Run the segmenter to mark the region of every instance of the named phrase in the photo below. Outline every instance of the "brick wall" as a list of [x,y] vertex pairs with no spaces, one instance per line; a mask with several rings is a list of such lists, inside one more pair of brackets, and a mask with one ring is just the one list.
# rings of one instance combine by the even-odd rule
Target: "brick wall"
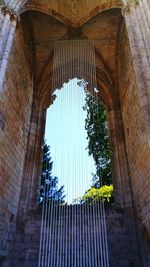
[[[50,237],[50,247],[49,247],[51,258],[51,266],[56,266],[56,260],[58,267],[75,266],[79,267],[84,266],[90,267],[99,266],[100,262],[99,253],[99,247],[96,243],[95,251],[97,256],[93,257],[93,250],[96,240],[98,241],[100,237],[100,231],[101,217],[98,209],[91,206],[85,209],[85,206],[65,206],[58,209],[56,207],[51,222],[51,228],[46,230]],[[142,238],[140,241],[140,251],[138,249],[134,223],[132,219],[126,216],[122,210],[113,208],[106,210],[107,233],[108,245],[110,267],[150,267],[146,257],[146,247],[142,247]],[[13,249],[11,257],[11,261],[9,261],[11,267],[37,267],[38,263],[40,234],[41,215],[32,213],[26,217],[26,221],[22,223],[20,220],[18,231],[14,238]],[[144,257],[140,260],[140,252]],[[60,230],[60,225],[63,226]],[[93,259],[95,264],[93,266]]]
[[10,236],[8,236],[8,232],[12,229],[14,220],[15,221],[18,208],[22,179],[24,162],[30,119],[31,110],[33,85],[32,84],[32,77],[26,55],[26,51],[21,24],[17,30],[12,51],[10,56],[5,80],[4,89],[1,95],[0,106],[0,177],[0,246],[0,255],[5,255],[7,243],[6,240],[10,240]]
[[[140,12],[133,10],[131,16],[126,17],[127,29],[130,34],[130,42],[128,42],[127,34],[123,25],[120,32],[121,41],[116,48],[116,55],[118,55],[118,97],[120,106],[116,108],[119,116],[113,115],[115,126],[117,123],[118,132],[114,126],[113,131],[115,138],[114,147],[119,147],[115,157],[114,164],[118,170],[114,183],[118,184],[118,199],[123,197],[123,202],[127,203],[128,193],[128,187],[131,186],[132,194],[138,217],[150,233],[150,211],[149,207],[150,199],[149,193],[150,191],[149,170],[150,162],[148,138],[148,120],[149,112],[148,107],[149,85],[149,50],[147,37],[149,33],[148,2],[143,0],[140,5]],[[37,178],[39,171],[39,165],[40,159],[39,155],[41,144],[44,115],[40,114],[41,119],[39,119],[39,100],[34,99],[35,107],[32,118],[31,133],[28,147],[27,144],[31,111],[33,86],[32,81],[32,76],[28,62],[29,57],[26,45],[24,43],[21,24],[17,31],[7,70],[4,90],[1,96],[0,109],[0,219],[0,256],[5,256],[7,252],[8,241],[11,241],[11,233],[15,231],[15,223],[21,189],[21,184],[24,191],[23,203],[28,202],[27,209],[33,198],[36,202],[37,188]],[[124,151],[124,142],[121,130],[123,125],[126,148]],[[28,158],[24,169],[26,150]],[[34,169],[32,176],[28,170]],[[124,164],[128,164],[128,172]],[[132,49],[132,54],[131,56],[130,45]],[[29,195],[27,202],[26,194]],[[34,167],[32,160],[34,156]],[[25,170],[25,175],[23,176],[23,170]]]
[[150,210],[148,206],[150,203],[150,183],[149,179],[150,175],[150,171],[149,166],[150,166],[149,147],[146,131],[146,126],[147,122],[145,119],[142,106],[144,99],[140,95],[137,81],[134,69],[133,60],[131,55],[130,46],[127,35],[124,25],[122,25],[120,36],[122,40],[119,45],[119,54],[118,77],[118,81],[119,85],[118,90],[123,123],[124,129],[125,139],[126,145],[127,159],[129,166],[129,179],[131,184],[131,188],[133,195],[134,204],[138,212],[138,216],[142,222],[146,227],[150,234]]

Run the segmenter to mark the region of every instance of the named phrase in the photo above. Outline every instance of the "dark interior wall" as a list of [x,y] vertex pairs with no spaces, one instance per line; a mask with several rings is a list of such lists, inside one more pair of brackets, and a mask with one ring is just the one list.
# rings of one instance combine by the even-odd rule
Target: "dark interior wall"
[[[46,231],[49,237],[49,247],[51,262],[51,266],[56,266],[63,267],[70,266],[69,262],[78,267],[84,266],[91,267],[99,265],[100,261],[100,253],[98,240],[100,240],[100,224],[102,223],[102,219],[98,206],[90,206],[85,210],[85,205],[81,205],[77,206],[63,206],[55,207],[55,211],[53,214],[51,222],[51,227],[47,227]],[[112,208],[106,210],[107,237],[108,243],[109,262],[111,267],[149,267],[149,265],[141,265],[139,258],[139,252],[137,246],[137,242],[135,234],[134,224],[132,218],[127,217],[123,210]],[[11,259],[10,258],[11,267],[37,267],[38,263],[40,237],[41,215],[32,213],[26,217],[26,221],[23,226],[23,232],[17,233]],[[95,257],[93,257],[93,252],[95,248]],[[67,225],[67,227],[62,227],[63,225]],[[129,224],[126,224],[127,220]],[[42,234],[44,234],[43,230]]]

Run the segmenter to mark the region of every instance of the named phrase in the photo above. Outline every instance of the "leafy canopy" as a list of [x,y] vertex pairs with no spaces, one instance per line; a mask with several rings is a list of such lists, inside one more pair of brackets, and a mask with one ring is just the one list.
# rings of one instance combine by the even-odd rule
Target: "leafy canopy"
[[100,202],[112,202],[113,192],[113,185],[105,185],[99,188],[95,188],[93,187],[85,192],[85,193],[82,197],[78,199],[79,203],[90,204],[92,204]]
[[75,202],[83,204],[92,204],[102,202],[113,203],[113,190],[111,170],[111,151],[109,145],[108,127],[107,122],[107,116],[106,109],[103,103],[97,99],[97,89],[94,94],[95,95],[91,95],[87,90],[87,84],[86,82],[84,87],[86,95],[85,102],[83,109],[87,111],[87,117],[85,123],[85,128],[87,132],[88,145],[87,149],[90,156],[92,156],[95,162],[96,170],[96,174],[93,174],[92,180],[92,184],[90,189],[86,191],[84,195],[75,201]]
[[97,181],[101,181],[103,186],[104,184],[109,185],[112,183],[111,170],[111,151],[109,145],[108,127],[107,120],[107,116],[106,109],[104,105],[101,101],[98,100],[97,96],[93,96],[85,90],[86,94],[85,102],[85,106],[82,108],[87,111],[87,117],[85,123],[85,128],[87,132],[88,146],[87,148],[88,150],[89,155],[92,155],[95,162],[96,167],[96,171]]

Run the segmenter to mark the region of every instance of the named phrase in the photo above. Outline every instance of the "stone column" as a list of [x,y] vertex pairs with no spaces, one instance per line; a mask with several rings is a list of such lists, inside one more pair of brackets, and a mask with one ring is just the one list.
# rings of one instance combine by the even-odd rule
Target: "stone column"
[[[140,157],[141,155],[140,165],[141,163],[141,172],[137,174],[137,178],[139,182],[140,187],[134,186],[136,182],[132,180],[133,194],[133,199],[135,204],[136,210],[136,217],[139,217],[144,226],[150,234],[150,212],[149,208],[150,200],[149,196],[150,188],[149,170],[150,162],[150,4],[149,0],[139,0],[137,5],[132,7],[124,13],[126,26],[128,34],[131,52],[133,60],[134,69],[136,77],[137,89],[137,93],[140,107],[141,111],[141,123],[140,127],[142,131],[141,152]],[[132,165],[129,167],[132,172]]]
[[112,167],[113,181],[115,192],[115,203],[120,207],[125,208],[131,211],[132,203],[131,195],[130,180],[128,166],[127,162],[126,153],[125,143],[123,130],[121,114],[119,106],[115,105],[113,109],[108,112],[109,125],[110,131],[110,140],[112,151]]
[[111,159],[112,165],[113,183],[115,190],[115,204],[116,202],[118,206],[124,207],[124,198],[122,182],[121,171],[120,172],[119,157],[117,141],[117,132],[116,125],[115,120],[116,122],[115,116],[116,118],[114,110],[110,110],[108,113],[109,130],[110,142],[111,148],[113,153],[112,154]]
[[31,209],[35,209],[37,204],[38,204],[38,193],[40,178],[40,174],[41,164],[42,155],[41,155],[45,129],[45,122],[46,114],[45,109],[40,107],[40,101],[36,99],[34,99],[32,108],[32,112],[28,140],[26,156],[25,161],[23,174],[22,181],[20,200],[19,209],[19,214],[24,215],[30,211]]
[[7,68],[9,57],[13,42],[18,19],[19,19],[19,15],[9,6],[3,4],[2,3],[0,7],[1,9],[1,16],[3,16],[1,23],[0,36],[0,93],[2,93],[3,89],[4,79],[5,81],[5,75]]
[[136,77],[140,102],[142,108],[143,114],[143,121],[145,121],[144,130],[145,142],[149,141],[150,137],[150,121],[149,116],[150,110],[149,112],[150,94],[150,39],[150,5],[149,0],[139,0],[139,4],[135,7],[133,7],[127,12],[125,12],[125,21],[130,43],[131,53],[133,57],[133,60]]

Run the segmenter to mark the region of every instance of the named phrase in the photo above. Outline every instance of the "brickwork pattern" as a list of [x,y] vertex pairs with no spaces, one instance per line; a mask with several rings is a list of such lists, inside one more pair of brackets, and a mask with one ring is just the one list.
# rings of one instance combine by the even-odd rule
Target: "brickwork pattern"
[[[121,111],[124,129],[126,146],[127,158],[129,166],[129,177],[132,196],[133,194],[133,199],[136,210],[140,219],[144,224],[147,228],[148,231],[150,231],[150,199],[149,195],[150,189],[150,183],[149,179],[150,175],[150,150],[148,142],[147,129],[149,126],[149,122],[145,116],[145,110],[143,110],[143,106],[145,102],[145,97],[141,97],[140,92],[139,85],[135,71],[128,38],[123,25],[120,35],[122,40],[120,45],[119,54],[120,54],[119,59],[118,73],[119,89],[118,87],[120,101]],[[146,94],[143,92],[144,96]]]
[[[56,266],[56,256],[57,258],[58,267],[66,267],[66,262],[70,260],[70,266],[79,266],[77,267],[85,266],[94,267],[89,264],[88,257],[91,255],[86,251],[92,251],[92,248],[94,240],[99,234],[100,229],[99,225],[101,221],[97,208],[93,214],[93,207],[89,208],[88,212],[84,218],[83,215],[86,209],[81,206],[73,206],[67,207],[63,206],[59,211],[62,215],[59,219],[53,216],[54,223],[53,225],[52,232],[48,230],[53,241],[54,247],[50,248],[51,253],[54,253],[53,261],[51,262],[52,266]],[[121,210],[114,209],[106,210],[107,232],[110,267],[115,267],[139,267],[150,266],[150,265],[144,265],[144,261],[141,263],[139,259],[139,253],[137,245],[137,241],[134,229],[134,223],[132,219],[127,217]],[[25,224],[20,223],[20,235],[19,230],[14,239],[13,254],[11,263],[11,267],[27,267],[37,267],[40,235],[41,215],[39,214],[32,215],[27,215]],[[63,227],[60,233],[59,224],[69,225],[67,228]],[[59,251],[58,246],[59,241],[60,242],[62,251]],[[79,261],[79,265],[75,265],[75,258]],[[71,213],[71,218],[66,214]],[[88,244],[87,241],[87,232],[88,234]],[[127,220],[129,224],[126,224]],[[147,260],[145,264],[148,264]],[[79,223],[82,222],[82,225]]]
[[[36,80],[36,70],[40,60],[37,61],[36,52],[37,48],[31,49],[33,63],[32,70],[34,73],[34,87],[33,84],[33,79],[29,65],[28,60],[31,54],[28,55],[28,46],[23,37],[23,28],[20,22],[17,29],[17,21],[12,12],[21,12],[27,10],[40,10],[52,15],[63,23],[68,27],[81,26],[100,11],[112,7],[122,7],[122,2],[118,0],[114,1],[114,6],[110,3],[103,1],[98,5],[99,1],[89,1],[85,8],[82,1],[81,9],[75,6],[75,1],[65,1],[70,8],[75,7],[80,14],[80,17],[70,12],[68,17],[68,9],[58,5],[56,0],[53,7],[49,5],[53,2],[47,0],[41,1],[8,0],[5,12],[0,11],[0,92],[1,96],[0,105],[0,215],[0,235],[1,239],[0,244],[0,255],[4,256],[8,254],[8,247],[11,242],[12,234],[16,228],[16,220],[17,212],[26,209],[26,213],[36,202],[37,198],[38,180],[40,167],[41,147],[43,136],[45,120],[45,107],[42,107],[43,95],[48,95],[51,82],[51,75],[48,71],[46,74],[49,78],[38,89],[38,84],[39,80]],[[116,189],[117,201],[120,205],[132,209],[131,201],[133,200],[137,218],[146,229],[150,235],[150,179],[149,181],[150,173],[150,125],[149,121],[150,85],[149,73],[150,63],[150,48],[149,44],[150,30],[150,9],[149,0],[141,0],[139,5],[136,9],[131,8],[130,13],[124,17],[126,30],[122,28],[121,16],[118,17],[120,23],[116,25],[121,38],[119,41],[115,34],[116,46],[113,39],[113,53],[106,46],[99,50],[104,51],[102,54],[97,51],[97,61],[100,67],[103,65],[103,70],[98,77],[99,83],[104,88],[102,97],[109,105],[110,141],[114,150],[113,157],[113,168],[114,184]],[[46,58],[44,71],[52,67],[52,57]],[[113,73],[110,67],[109,60],[113,65]],[[38,53],[42,55],[41,59],[43,60],[43,50]],[[49,13],[52,7],[54,12]],[[33,98],[33,86],[35,90]],[[67,3],[72,3],[72,7]]]
[[1,94],[0,107],[0,219],[0,247],[2,255],[6,253],[6,243],[3,241],[8,238],[7,233],[8,233],[12,223],[15,222],[18,209],[24,164],[26,149],[28,134],[31,111],[32,99],[32,78],[26,58],[24,44],[23,33],[18,30],[15,39],[15,44],[11,53],[7,70],[3,94]]

